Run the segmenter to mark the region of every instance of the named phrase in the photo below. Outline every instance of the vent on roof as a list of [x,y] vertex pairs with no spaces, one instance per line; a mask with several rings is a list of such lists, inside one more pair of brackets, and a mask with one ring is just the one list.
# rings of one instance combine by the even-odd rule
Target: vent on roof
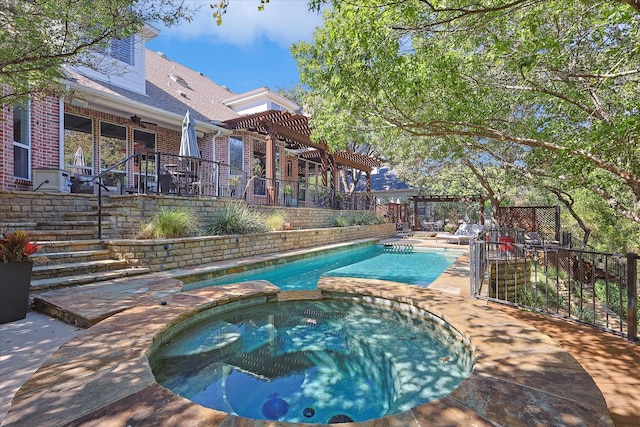
[[187,96],[187,94],[185,92],[178,90],[178,94],[181,96],[186,98]]
[[171,79],[172,80],[185,87],[187,87],[189,86],[185,79],[178,75],[174,74],[170,74],[169,76]]
[[157,52],[156,52],[159,56],[165,59],[168,59],[165,53],[159,51]]

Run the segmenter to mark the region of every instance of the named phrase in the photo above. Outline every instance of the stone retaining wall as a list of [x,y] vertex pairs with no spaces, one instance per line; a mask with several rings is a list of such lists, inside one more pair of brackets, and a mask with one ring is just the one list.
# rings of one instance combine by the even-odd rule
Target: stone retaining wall
[[[246,203],[242,200],[149,195],[110,195],[103,203],[103,236],[108,239],[126,239],[133,238],[143,222],[149,221],[159,209],[181,206],[193,209],[202,223],[223,209],[229,203]],[[67,214],[87,213],[89,219],[97,220],[97,195],[36,192],[17,192],[0,192],[0,230],[3,225],[8,229],[16,228],[16,224],[23,224],[23,228],[35,228],[38,222],[60,222],[66,219],[80,219],[76,218],[69,218]],[[293,229],[310,229],[331,227],[333,219],[336,215],[352,212],[327,209],[301,208],[289,208],[278,206],[252,206],[252,208],[263,212],[282,211],[286,213],[286,220]]]
[[388,224],[377,225],[283,231],[246,235],[215,236],[157,240],[120,240],[107,242],[107,246],[115,258],[126,259],[130,264],[149,267],[156,271],[160,271],[193,266],[220,261],[331,244],[353,240],[372,238],[379,239],[390,237],[396,234],[395,224]]

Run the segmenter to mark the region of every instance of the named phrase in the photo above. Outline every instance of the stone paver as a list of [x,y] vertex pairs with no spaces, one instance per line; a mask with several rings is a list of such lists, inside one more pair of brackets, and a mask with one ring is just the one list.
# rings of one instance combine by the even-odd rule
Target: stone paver
[[[640,356],[637,346],[620,338],[585,326],[468,299],[468,271],[464,257],[433,283],[427,293],[416,292],[405,285],[366,282],[362,280],[340,279],[340,283],[322,283],[325,292],[344,291],[368,294],[373,289],[381,296],[418,305],[440,315],[458,327],[470,339],[480,359],[471,377],[450,396],[401,414],[357,424],[365,427],[427,425],[598,425],[639,426],[640,378]],[[196,306],[209,307],[239,298],[246,292],[254,295],[275,292],[263,283],[254,288],[233,287],[227,290],[199,290],[186,293],[156,295],[168,304],[160,306],[158,298],[149,298],[140,306],[125,311],[99,323],[66,344],[47,361],[19,392],[4,425],[30,425],[54,423],[62,411],[72,425],[178,425],[191,420],[195,425],[260,426],[285,424],[248,420],[200,407],[165,390],[150,378],[144,354],[155,334],[167,324],[190,315]],[[437,246],[427,239],[396,239],[399,243],[420,246]],[[77,394],[87,390],[100,406]],[[281,293],[277,298],[294,299],[306,296]],[[438,242],[438,247],[465,249],[458,245],[444,245]],[[4,342],[0,342],[1,357],[5,358]],[[1,358],[0,373],[7,367]],[[308,296],[318,298],[320,292],[316,291]],[[43,412],[47,415],[36,416],[33,412]],[[0,338],[4,330],[0,324]]]

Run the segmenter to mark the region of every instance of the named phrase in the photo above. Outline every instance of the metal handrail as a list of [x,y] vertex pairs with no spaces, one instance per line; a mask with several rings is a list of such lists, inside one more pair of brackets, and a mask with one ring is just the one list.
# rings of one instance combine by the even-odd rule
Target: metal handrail
[[98,185],[98,239],[102,241],[102,188],[109,190],[102,182],[102,177],[116,169],[117,167],[125,164],[138,157],[142,158],[143,153],[136,153],[129,156],[125,159],[115,164],[89,180],[91,182]]

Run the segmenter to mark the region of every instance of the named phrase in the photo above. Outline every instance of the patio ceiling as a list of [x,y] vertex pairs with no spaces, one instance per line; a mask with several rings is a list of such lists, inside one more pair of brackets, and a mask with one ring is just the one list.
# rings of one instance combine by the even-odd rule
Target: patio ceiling
[[292,150],[300,150],[299,156],[308,159],[314,159],[320,162],[325,153],[333,157],[336,165],[370,172],[372,168],[381,166],[380,161],[369,156],[345,150],[332,151],[325,141],[313,142],[310,137],[311,131],[307,116],[274,110],[270,110],[224,121],[225,128],[232,130],[245,130],[254,132],[264,135],[273,134],[281,141],[285,143],[285,147]]

